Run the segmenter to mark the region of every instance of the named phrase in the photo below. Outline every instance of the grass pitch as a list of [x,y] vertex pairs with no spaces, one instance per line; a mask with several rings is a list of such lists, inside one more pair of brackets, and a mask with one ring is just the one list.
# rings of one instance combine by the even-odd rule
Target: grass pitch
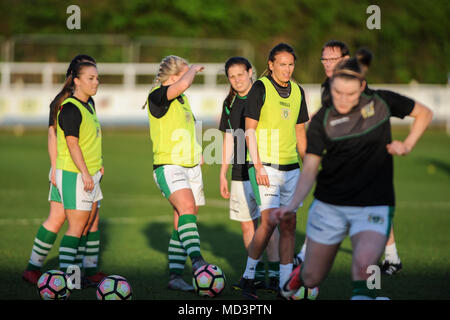
[[[105,175],[101,185],[104,196],[100,209],[101,251],[100,260],[101,270],[107,273],[125,276],[131,283],[135,299],[203,299],[193,294],[170,291],[166,289],[168,277],[167,251],[172,225],[172,213],[170,205],[161,195],[153,181],[151,144],[147,130],[125,131],[116,131],[106,128],[103,133]],[[428,130],[409,157],[395,157],[395,181],[397,204],[394,222],[397,247],[404,266],[402,272],[392,277],[382,277],[382,295],[395,299],[450,299],[450,139],[444,132],[437,130]],[[39,226],[48,216],[48,163],[46,131],[28,131],[17,134],[4,131],[0,133],[0,173],[0,299],[39,299],[35,287],[23,281],[21,275],[27,264],[35,235]],[[220,266],[226,274],[228,284],[221,296],[222,299],[241,299],[240,293],[232,290],[230,284],[239,279],[245,267],[246,257],[239,224],[228,218],[228,202],[222,199],[219,192],[219,165],[206,165],[202,167],[207,206],[201,207],[198,220],[202,252],[206,260]],[[342,245],[330,274],[320,289],[319,299],[348,299],[351,294],[351,247],[348,237]],[[312,199],[311,194],[298,213],[297,241],[296,251],[304,241],[307,210]],[[42,270],[58,268],[58,247],[66,226],[61,230]],[[72,292],[71,299],[95,299],[95,288]],[[404,139],[408,130],[394,130],[394,139]],[[185,280],[191,281],[189,259],[185,271]],[[261,299],[275,299],[273,295],[261,293]]]

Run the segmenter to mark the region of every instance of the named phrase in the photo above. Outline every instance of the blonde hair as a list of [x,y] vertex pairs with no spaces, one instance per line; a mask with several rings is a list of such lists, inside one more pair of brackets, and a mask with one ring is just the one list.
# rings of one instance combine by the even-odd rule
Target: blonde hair
[[[169,79],[169,76],[176,75],[182,71],[182,68],[188,64],[187,60],[178,56],[172,55],[167,56],[161,61],[158,72],[154,80],[152,85],[151,90],[157,86],[160,85]],[[146,108],[148,101],[147,100],[142,109]]]
[[175,75],[179,73],[185,65],[188,65],[188,62],[184,59],[180,57],[173,55],[169,55],[162,60],[160,64],[157,76],[156,76],[154,81],[154,85],[158,85],[161,84],[167,80],[168,80],[171,75]]

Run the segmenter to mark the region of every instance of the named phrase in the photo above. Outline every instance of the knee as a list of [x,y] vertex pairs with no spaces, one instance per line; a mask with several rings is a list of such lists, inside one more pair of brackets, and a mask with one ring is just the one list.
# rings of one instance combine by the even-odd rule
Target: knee
[[314,270],[309,271],[305,270],[302,270],[301,276],[302,278],[303,286],[310,288],[313,288],[319,286],[320,283],[322,279],[321,279],[319,274],[318,273],[313,271]]
[[352,266],[352,272],[354,276],[358,279],[365,279],[369,276],[368,271],[369,266],[373,264],[370,260],[363,256],[364,257],[359,257],[354,259]]
[[282,234],[294,234],[296,229],[296,215],[290,215],[288,216],[287,216],[280,222],[279,227],[280,225],[280,230]]
[[185,202],[187,203],[183,203],[182,207],[176,210],[181,214],[179,215],[186,214],[192,214],[196,215],[198,210],[195,204],[196,203],[190,202]]

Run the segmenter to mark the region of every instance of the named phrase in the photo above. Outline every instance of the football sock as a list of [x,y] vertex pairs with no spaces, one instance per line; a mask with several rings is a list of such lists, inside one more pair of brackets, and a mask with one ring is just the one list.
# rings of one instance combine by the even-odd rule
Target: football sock
[[306,242],[304,242],[302,246],[301,251],[296,255],[303,261],[305,260],[306,246]]
[[259,261],[256,266],[255,273],[255,280],[260,281],[265,281],[265,266],[263,262],[261,261]]
[[99,230],[92,232],[88,232],[86,242],[86,249],[84,254],[83,263],[83,267],[85,271],[85,275],[89,277],[90,276],[95,275],[98,271],[98,263],[100,244],[100,234]]
[[273,262],[269,261],[268,264],[268,277],[271,278],[279,278],[280,274],[280,262],[278,261]]
[[244,273],[243,277],[247,279],[255,279],[255,275],[256,267],[260,259],[255,260],[248,256],[246,268]]
[[83,260],[85,253],[86,247],[87,235],[82,235],[79,242],[77,250],[77,254],[75,259],[75,263],[74,264],[78,266],[81,269],[83,266]]
[[48,230],[42,225],[41,225],[34,240],[33,248],[32,249],[30,259],[26,270],[38,270],[42,267],[43,263],[52,247],[56,239],[57,234],[52,232]]
[[183,272],[187,258],[186,252],[179,238],[178,231],[173,229],[171,238],[169,242],[168,254],[169,268],[169,274],[176,274],[181,275]]
[[367,286],[367,281],[365,280],[358,280],[356,281],[352,281],[352,296],[351,300],[370,300],[376,297],[376,290],[370,290]]
[[394,243],[385,247],[385,260],[386,260],[392,263],[396,264],[400,263],[400,259],[397,251],[395,241]]
[[179,238],[185,250],[191,259],[198,257],[201,257],[200,248],[200,238],[196,222],[197,218],[194,214],[186,214],[179,217],[178,228],[178,232]]
[[279,267],[280,273],[279,271],[279,276],[280,280],[279,283],[280,289],[288,279],[293,270],[293,264],[291,263],[287,264],[280,264]]
[[75,258],[76,260],[78,245],[79,247],[80,238],[66,235],[64,235],[61,241],[59,252],[59,259],[60,271],[66,272],[68,267],[75,264]]

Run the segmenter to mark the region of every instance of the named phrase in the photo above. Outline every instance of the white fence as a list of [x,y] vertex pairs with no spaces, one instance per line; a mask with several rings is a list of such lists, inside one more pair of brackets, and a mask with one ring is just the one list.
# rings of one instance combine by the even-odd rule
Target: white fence
[[[54,75],[65,75],[67,63],[0,63],[1,80],[0,91],[0,127],[19,125],[45,126],[48,122],[49,104],[62,85],[53,83]],[[100,75],[122,75],[122,84],[110,85],[101,85],[95,98],[99,119],[104,125],[147,125],[148,121],[146,111],[141,108],[146,100],[151,84],[137,84],[137,76],[144,75],[154,77],[158,69],[158,64],[111,63],[98,65]],[[222,109],[222,103],[228,91],[229,86],[218,83],[218,76],[223,75],[223,64],[202,64],[205,66],[203,83],[194,85],[186,91],[196,118],[210,125],[217,125]],[[450,87],[445,85],[407,85],[377,84],[370,87],[388,89],[410,97],[427,105],[434,111],[434,123],[446,123],[450,132]],[[315,112],[320,106],[320,84],[301,84],[305,91],[310,114]],[[20,78],[25,74],[31,74],[40,75],[40,83],[26,84]],[[393,119],[393,124],[401,122]]]

